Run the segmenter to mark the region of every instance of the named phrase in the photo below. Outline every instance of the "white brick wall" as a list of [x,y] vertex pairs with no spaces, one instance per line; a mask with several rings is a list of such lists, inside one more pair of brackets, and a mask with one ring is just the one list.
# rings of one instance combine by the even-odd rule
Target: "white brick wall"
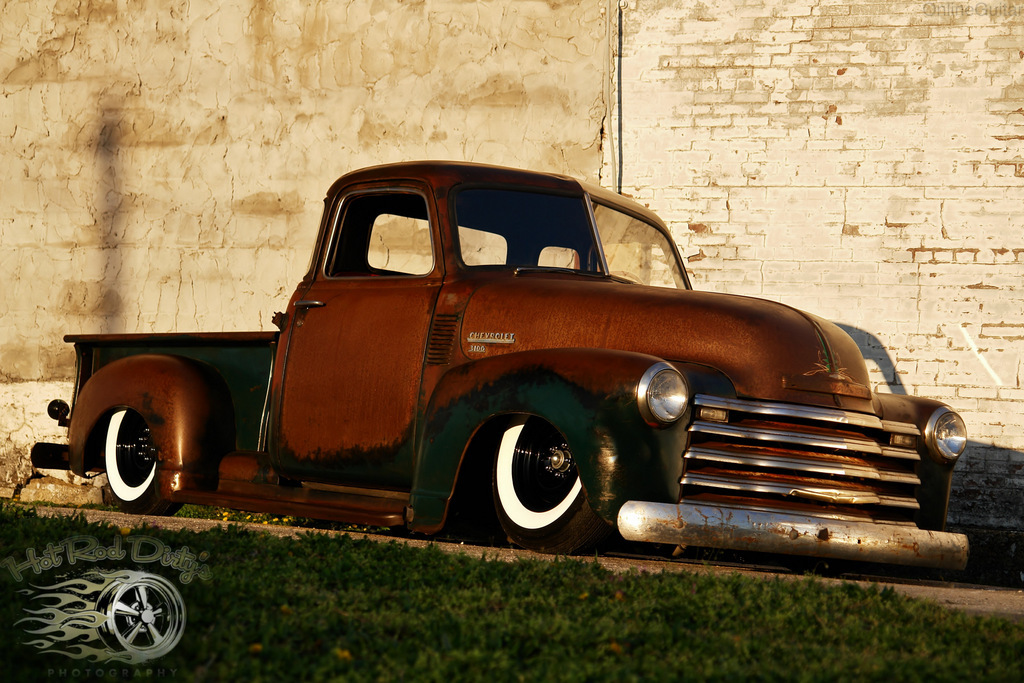
[[1020,409],[1024,318],[1024,6],[987,6],[989,13],[951,14],[950,3],[825,1],[798,3],[765,0],[701,3],[636,0],[624,9],[621,42],[622,139],[606,140],[604,182],[609,183],[621,152],[623,192],[639,197],[670,222],[698,288],[759,296],[782,301],[846,325],[874,365],[877,389],[942,399],[963,413],[971,433],[970,451],[958,467],[950,519],[958,523],[1024,528],[1024,411]]

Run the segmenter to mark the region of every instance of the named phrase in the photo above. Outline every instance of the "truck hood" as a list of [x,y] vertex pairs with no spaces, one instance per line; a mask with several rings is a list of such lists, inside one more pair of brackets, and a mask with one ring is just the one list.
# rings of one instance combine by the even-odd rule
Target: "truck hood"
[[607,281],[581,281],[578,277],[533,273],[479,285],[466,306],[460,335],[463,353],[471,359],[520,351],[549,348],[604,348],[646,353],[666,360],[704,365],[727,375],[739,397],[835,407],[872,412],[867,369],[857,344],[835,324],[779,303],[743,296],[652,288]]

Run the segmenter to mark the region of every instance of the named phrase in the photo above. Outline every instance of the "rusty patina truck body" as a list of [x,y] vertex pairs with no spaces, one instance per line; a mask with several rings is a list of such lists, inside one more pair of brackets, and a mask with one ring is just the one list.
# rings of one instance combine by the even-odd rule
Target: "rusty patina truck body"
[[430,534],[445,527],[456,491],[484,492],[510,539],[530,549],[568,553],[591,547],[613,532],[632,540],[962,569],[968,556],[965,537],[944,531],[951,472],[966,443],[963,422],[948,406],[927,399],[872,393],[859,347],[836,325],[776,302],[693,291],[665,225],[647,209],[605,190],[558,176],[469,164],[411,163],[370,168],[341,177],[329,191],[310,267],[278,321],[280,332],[69,336],[78,353],[78,373],[70,421],[66,404],[52,404],[52,414],[70,424],[66,467],[83,476],[106,471],[113,495],[128,512],[164,512],[188,502],[408,528]]

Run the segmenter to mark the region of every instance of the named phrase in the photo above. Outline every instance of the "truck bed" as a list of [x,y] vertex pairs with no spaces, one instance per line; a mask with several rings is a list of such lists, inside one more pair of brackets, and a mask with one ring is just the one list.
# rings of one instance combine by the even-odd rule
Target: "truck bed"
[[122,358],[142,354],[164,354],[186,357],[215,367],[228,386],[233,400],[237,433],[236,448],[240,450],[260,450],[262,446],[264,415],[278,337],[278,332],[250,332],[66,335],[64,340],[75,345],[78,367],[75,390],[75,398],[88,378],[105,365]]

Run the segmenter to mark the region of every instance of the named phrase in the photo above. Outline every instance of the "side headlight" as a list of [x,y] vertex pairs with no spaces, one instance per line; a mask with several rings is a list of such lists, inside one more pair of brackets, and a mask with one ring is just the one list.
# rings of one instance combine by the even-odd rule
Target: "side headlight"
[[669,424],[679,419],[686,410],[689,398],[689,390],[685,380],[680,373],[667,363],[660,362],[651,366],[643,375],[637,387],[637,397],[639,409],[645,421],[653,425]]
[[964,451],[967,441],[967,433],[965,424],[958,414],[944,407],[935,411],[930,417],[925,429],[925,440],[930,452],[939,462],[947,464],[955,462]]

